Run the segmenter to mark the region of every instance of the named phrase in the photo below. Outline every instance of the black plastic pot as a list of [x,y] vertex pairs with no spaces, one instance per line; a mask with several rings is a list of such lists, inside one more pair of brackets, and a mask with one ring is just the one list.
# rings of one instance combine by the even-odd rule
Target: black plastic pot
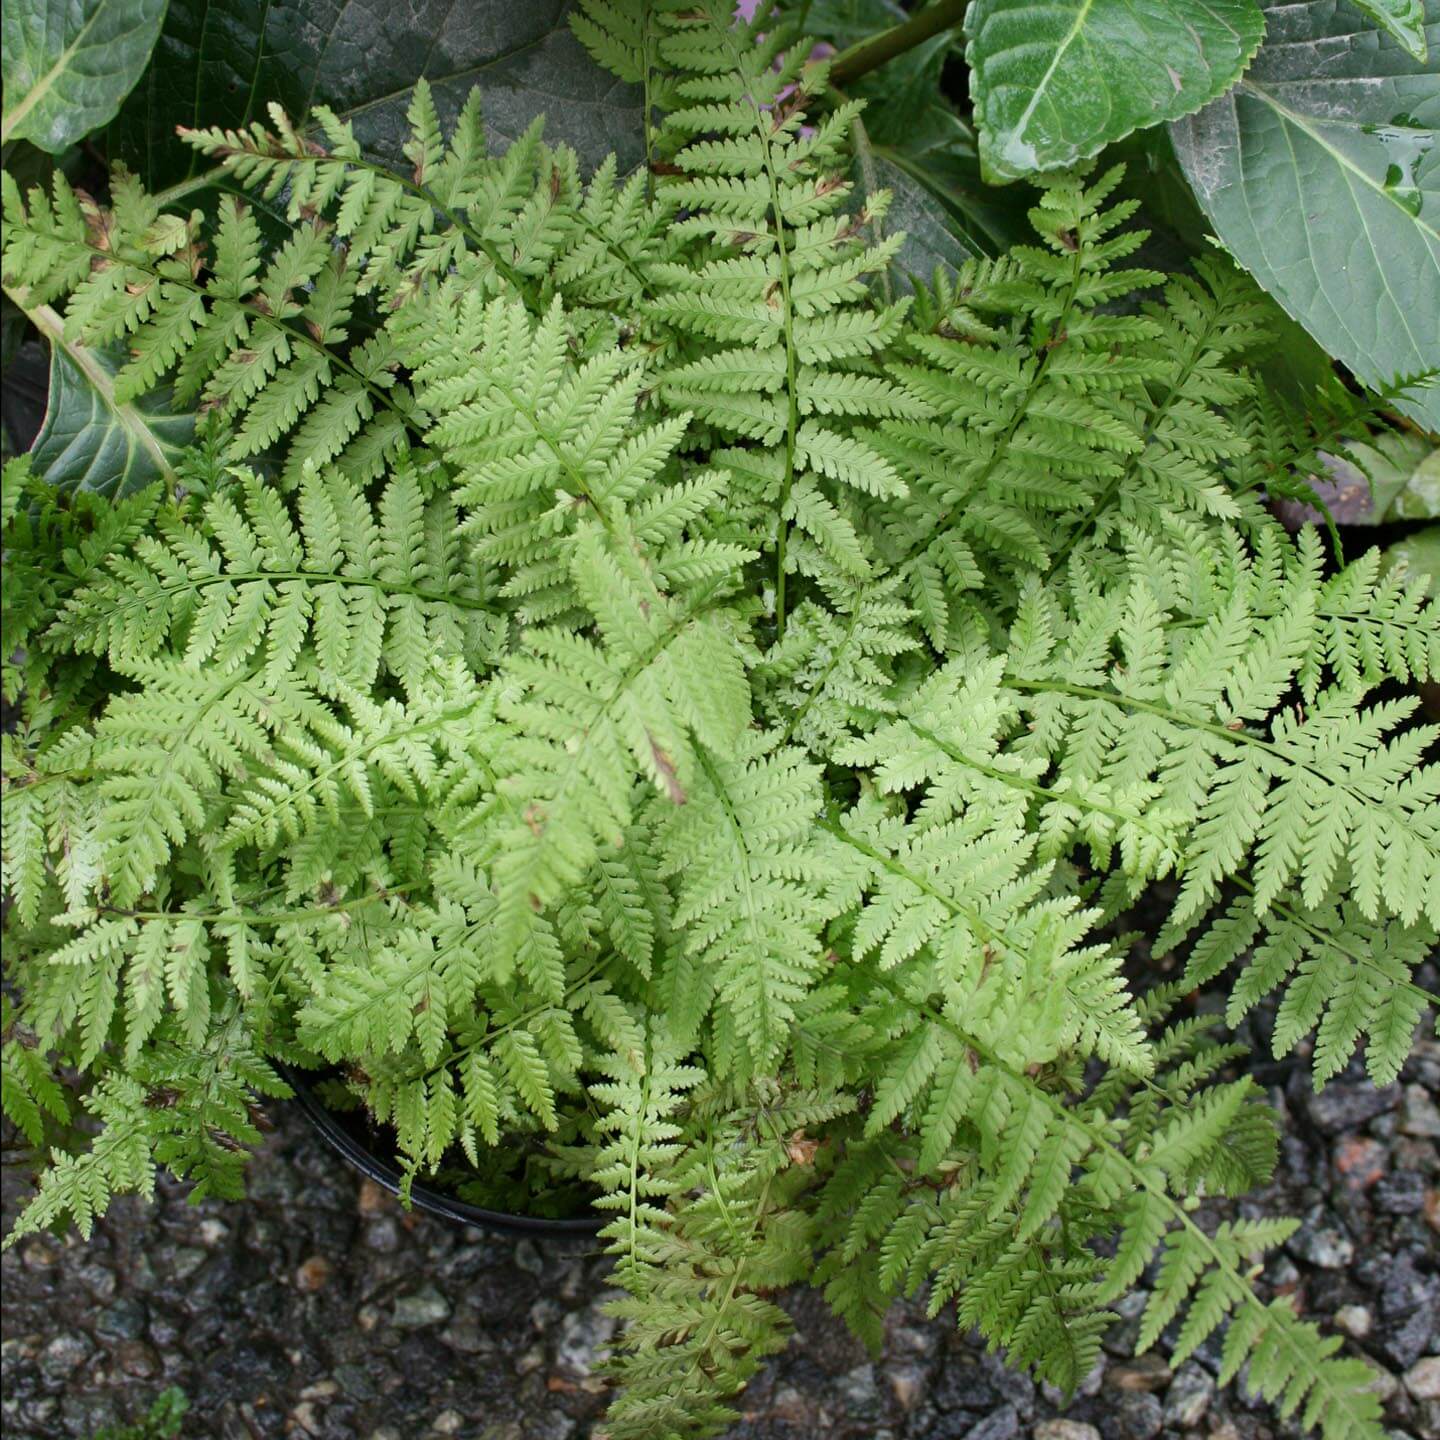
[[[325,1077],[278,1064],[277,1068],[294,1091],[295,1101],[324,1141],[354,1169],[390,1193],[400,1196],[403,1174],[393,1161],[371,1149],[342,1114],[329,1109],[315,1092],[312,1082]],[[547,1236],[595,1235],[605,1220],[595,1213],[560,1220],[492,1210],[466,1203],[454,1196],[413,1181],[410,1188],[410,1204],[414,1209],[462,1224],[501,1233]]]

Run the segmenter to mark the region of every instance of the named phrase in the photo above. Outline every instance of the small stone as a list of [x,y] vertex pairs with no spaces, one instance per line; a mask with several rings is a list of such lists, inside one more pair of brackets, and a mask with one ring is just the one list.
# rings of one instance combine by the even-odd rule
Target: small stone
[[81,1334],[67,1334],[53,1338],[40,1354],[38,1364],[45,1378],[53,1383],[60,1383],[91,1355],[92,1349],[90,1342]]
[[1440,1138],[1440,1109],[1424,1087],[1418,1084],[1411,1084],[1405,1089],[1400,1121],[1401,1133],[1414,1137]]
[[313,1403],[305,1401],[296,1405],[289,1411],[290,1433],[298,1432],[309,1435],[319,1435],[322,1421]]
[[373,1331],[380,1323],[382,1317],[378,1308],[371,1304],[365,1304],[355,1313],[356,1324],[362,1332],[368,1333]]
[[517,1373],[522,1376],[529,1374],[544,1364],[544,1349],[538,1345],[533,1345],[519,1355],[514,1363],[514,1367]]
[[382,1215],[370,1220],[365,1227],[365,1243],[368,1248],[379,1253],[392,1253],[399,1247],[399,1228],[394,1217],[390,1215]]
[[208,1258],[204,1250],[193,1247],[179,1247],[172,1252],[168,1259],[168,1268],[170,1276],[175,1280],[182,1281],[193,1275]]
[[923,1397],[926,1389],[927,1373],[924,1368],[913,1364],[902,1364],[888,1368],[886,1378],[898,1404],[906,1412],[913,1410]]
[[992,1412],[967,1432],[966,1440],[1011,1440],[1020,1433],[1020,1418],[1015,1406],[1007,1404]]
[[1208,1410],[1215,1392],[1215,1381],[1203,1368],[1193,1363],[1186,1363],[1178,1372],[1166,1395],[1163,1407],[1163,1419],[1165,1424],[1187,1429],[1198,1426]]
[[1355,1245],[1339,1218],[1318,1208],[1309,1213],[1301,1227],[1290,1240],[1287,1247],[1294,1255],[1320,1269],[1342,1269],[1348,1267],[1355,1258]]
[[1367,1388],[1378,1396],[1382,1404],[1387,1404],[1400,1388],[1400,1381],[1390,1372],[1382,1368],[1377,1364],[1370,1362],[1374,1378]]
[[71,1273],[73,1278],[86,1288],[94,1300],[102,1304],[112,1300],[116,1287],[116,1276],[112,1271],[99,1264],[88,1263],[76,1266]]
[[334,1377],[338,1387],[349,1398],[360,1401],[368,1400],[374,1397],[375,1391],[370,1375],[366,1367],[359,1364],[343,1364],[336,1367]]
[[844,1401],[845,1412],[848,1418],[861,1418],[872,1417],[878,1413],[880,1399],[873,1364],[867,1362],[852,1369],[838,1378],[836,1385]]
[[997,1399],[994,1389],[979,1366],[969,1361],[942,1362],[934,1387],[933,1397],[937,1405],[945,1410],[988,1411]]
[[1335,1167],[1343,1177],[1346,1188],[1353,1193],[1364,1191],[1381,1179],[1385,1172],[1387,1161],[1386,1147],[1379,1141],[1369,1136],[1347,1136],[1338,1143],[1334,1152]]
[[477,1440],[523,1440],[523,1431],[521,1425],[514,1421],[506,1421],[487,1426]]
[[520,1269],[532,1275],[539,1276],[543,1273],[544,1263],[538,1249],[530,1239],[524,1238],[516,1244],[514,1254],[514,1263]]
[[1400,1371],[1408,1369],[1426,1353],[1440,1312],[1440,1280],[1419,1269],[1411,1255],[1405,1254],[1386,1267],[1378,1279],[1379,1307],[1382,1319],[1370,1344]]
[[1171,1383],[1172,1371],[1162,1357],[1152,1352],[1138,1357],[1131,1362],[1111,1366],[1106,1375],[1106,1384],[1117,1389],[1128,1391],[1153,1391],[1163,1389]]
[[1163,1423],[1163,1411],[1159,1399],[1153,1394],[1141,1391],[1126,1391],[1120,1397],[1115,1408],[1116,1435],[1118,1440],[1152,1440],[1161,1430]]
[[1343,1307],[1335,1313],[1334,1319],[1337,1326],[1347,1334],[1357,1339],[1363,1338],[1370,1333],[1374,1322],[1373,1314],[1366,1306],[1351,1304]]
[[458,1353],[470,1355],[486,1352],[495,1348],[495,1340],[473,1320],[462,1319],[452,1323],[442,1334],[440,1338],[445,1345]]
[[1395,1215],[1419,1214],[1424,1208],[1425,1188],[1422,1176],[1415,1171],[1399,1171],[1381,1178],[1374,1188],[1373,1201],[1376,1209],[1383,1213]]
[[125,1374],[142,1379],[151,1379],[160,1374],[162,1367],[161,1357],[152,1345],[138,1339],[124,1341],[115,1347],[114,1356],[116,1363]]
[[1063,1418],[1057,1418],[1042,1422],[1035,1427],[1033,1433],[1034,1440],[1101,1440],[1101,1435],[1097,1428],[1090,1424]]
[[449,1318],[451,1311],[450,1303],[435,1287],[427,1285],[416,1293],[398,1297],[395,1302],[391,1320],[397,1328],[414,1329],[440,1323]]
[[1333,1082],[1317,1093],[1307,1092],[1304,1103],[1310,1118],[1317,1128],[1328,1134],[1355,1129],[1393,1108],[1399,1099],[1399,1088],[1392,1085],[1379,1090],[1367,1082],[1355,1083]]
[[455,1435],[460,1433],[465,1424],[465,1418],[461,1413],[453,1409],[447,1409],[436,1416],[432,1423],[432,1429],[440,1435]]
[[201,1242],[205,1247],[213,1249],[219,1247],[229,1236],[230,1232],[228,1227],[218,1219],[208,1218],[203,1220],[198,1228],[199,1237]]
[[1420,1360],[1405,1373],[1404,1380],[1406,1388],[1413,1397],[1420,1400],[1440,1400],[1440,1357],[1431,1356]]
[[578,1376],[588,1376],[593,1372],[616,1328],[616,1320],[596,1307],[565,1314],[560,1324],[560,1337],[556,1349],[556,1364]]
[[1423,1205],[1423,1211],[1426,1222],[1435,1232],[1440,1233],[1440,1188],[1429,1188],[1425,1193]]
[[1212,1419],[1212,1425],[1210,1431],[1210,1440],[1240,1440],[1239,1430],[1231,1420],[1224,1420],[1217,1423]]
[[332,1272],[331,1263],[325,1257],[317,1255],[309,1258],[298,1267],[295,1274],[295,1287],[303,1293],[316,1293],[323,1288],[329,1279]]
[[122,1297],[100,1312],[95,1323],[95,1331],[102,1339],[111,1340],[138,1339],[144,1332],[147,1318],[144,1304],[132,1298]]
[[357,1207],[361,1215],[369,1217],[389,1212],[394,1206],[394,1197],[387,1191],[373,1181],[367,1179],[362,1182],[357,1199]]
[[54,1250],[42,1240],[31,1240],[21,1249],[21,1258],[27,1268],[39,1270],[48,1268],[55,1263],[56,1256]]

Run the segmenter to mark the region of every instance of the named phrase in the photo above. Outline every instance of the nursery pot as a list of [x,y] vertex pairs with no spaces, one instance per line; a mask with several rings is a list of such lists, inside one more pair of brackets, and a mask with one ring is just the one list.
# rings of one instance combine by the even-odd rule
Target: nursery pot
[[[324,1076],[277,1064],[276,1068],[293,1090],[296,1103],[325,1142],[355,1170],[398,1198],[402,1188],[402,1172],[390,1157],[377,1152],[365,1139],[362,1127],[348,1122],[346,1116],[327,1107],[313,1088],[313,1082]],[[410,1186],[409,1203],[416,1210],[489,1231],[517,1235],[595,1235],[605,1220],[598,1213],[556,1219],[492,1210],[464,1202],[457,1197],[414,1180]]]

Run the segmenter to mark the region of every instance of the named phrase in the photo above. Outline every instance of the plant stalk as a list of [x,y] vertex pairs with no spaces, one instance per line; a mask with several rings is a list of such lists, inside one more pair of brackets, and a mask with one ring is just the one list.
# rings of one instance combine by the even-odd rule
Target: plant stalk
[[969,0],[938,0],[905,22],[855,44],[836,57],[830,68],[831,85],[843,87],[936,35],[960,23]]

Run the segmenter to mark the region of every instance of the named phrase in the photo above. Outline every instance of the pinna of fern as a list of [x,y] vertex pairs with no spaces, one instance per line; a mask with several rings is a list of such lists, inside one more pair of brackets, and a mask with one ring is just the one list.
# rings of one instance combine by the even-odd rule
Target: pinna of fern
[[[1157,877],[1180,882],[1165,948],[1188,944],[1187,983],[1212,985],[1235,964],[1234,1019],[1282,985],[1278,1045],[1314,1034],[1317,1082],[1341,1069],[1364,1036],[1372,1074],[1394,1078],[1428,998],[1414,978],[1438,924],[1434,734],[1383,687],[1435,673],[1436,608],[1365,558],[1333,573],[1313,536],[1291,541],[1264,513],[1244,466],[1262,312],[1254,292],[1220,262],[1172,280],[1124,266],[1136,242],[1111,174],[1047,179],[1034,215],[1039,242],[886,302],[868,281],[894,263],[881,195],[854,202],[839,178],[853,106],[825,106],[825,71],[779,26],[734,27],[728,4],[632,8],[609,0],[582,8],[664,103],[650,177],[579,176],[535,131],[491,158],[472,99],[446,141],[422,86],[406,176],[370,164],[332,116],[194,137],[258,203],[288,205],[289,238],[270,242],[243,201],[176,218],[122,176],[106,208],[65,188],[6,201],[6,285],[60,304],[81,338],[132,337],[131,387],[175,380],[213,398],[231,464],[203,496],[157,485],[133,497],[68,499],[20,466],[6,469],[7,610],[23,617],[19,731],[6,739],[4,861],[21,1005],[6,1017],[6,1107],[54,1163],[14,1235],[70,1217],[87,1227],[113,1191],[148,1188],[156,1160],[228,1195],[249,1130],[246,1096],[280,1090],[271,1062],[345,1066],[351,1092],[392,1128],[411,1174],[548,1144],[548,1173],[589,1178],[625,1290],[615,1436],[713,1432],[786,1321],[768,1293],[813,1271],[837,1311],[872,1341],[890,1296],[923,1286],[1016,1362],[1070,1387],[1087,1372],[1115,1301],[1159,1258],[1145,1343],[1178,1325],[1184,1354],[1231,1316],[1224,1359],[1336,1440],[1380,1433],[1367,1379],[1307,1322],[1258,1298],[1248,1271],[1285,1229],[1193,1209],[1265,1181],[1274,1125],[1228,1046],[1180,1010],[1176,988],[1132,995],[1112,925]],[[101,1138],[75,1148],[56,1071],[85,1072]]]

